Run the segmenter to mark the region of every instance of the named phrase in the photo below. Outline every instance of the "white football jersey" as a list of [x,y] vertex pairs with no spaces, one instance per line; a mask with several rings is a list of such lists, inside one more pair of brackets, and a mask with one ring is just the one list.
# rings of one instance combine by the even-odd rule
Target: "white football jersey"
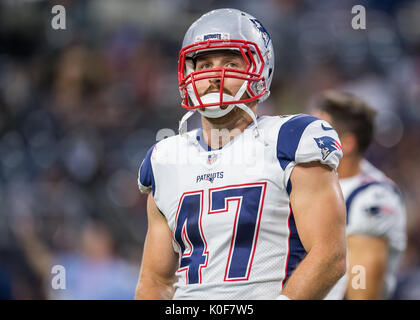
[[258,116],[259,137],[255,136],[254,123],[250,124],[247,129],[218,150],[212,150],[205,144],[201,129],[190,131],[184,136],[177,135],[160,141],[150,149],[139,170],[139,187],[144,192],[152,190],[157,206],[166,219],[173,235],[173,248],[179,255],[178,281],[175,285],[174,299],[274,299],[279,295],[286,280],[306,254],[298,235],[289,198],[292,186],[289,179],[294,166],[299,163],[318,161],[336,169],[342,154],[338,136],[328,123],[312,116],[300,114],[289,116]]
[[[387,265],[384,287],[382,295],[383,300],[389,298],[392,294],[395,288],[396,282],[396,274],[401,257],[406,247],[406,216],[405,207],[400,192],[393,182],[383,173],[372,165],[367,160],[363,160],[361,164],[361,171],[358,175],[348,178],[340,179],[340,183],[346,203],[347,211],[347,220],[346,235],[367,235],[377,237],[382,237],[387,239],[389,245]],[[333,288],[325,299],[343,299],[345,294],[348,276],[344,276]],[[353,270],[347,270],[348,274]]]

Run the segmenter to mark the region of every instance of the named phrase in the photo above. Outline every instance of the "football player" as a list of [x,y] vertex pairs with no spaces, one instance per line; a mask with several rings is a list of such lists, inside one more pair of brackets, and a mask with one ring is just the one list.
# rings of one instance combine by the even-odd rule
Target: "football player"
[[331,123],[338,133],[342,143],[343,157],[338,168],[339,181],[346,201],[347,213],[347,220],[348,276],[341,279],[328,295],[326,299],[386,299],[391,296],[396,284],[396,274],[399,262],[406,245],[406,235],[405,230],[406,218],[404,205],[399,190],[393,182],[364,158],[364,153],[371,142],[373,136],[375,111],[368,106],[364,101],[352,95],[331,90],[326,92],[317,100],[313,114]]
[[[345,272],[345,206],[336,172],[342,154],[338,135],[327,122],[309,115],[273,116],[257,116],[257,103],[265,100],[268,96],[274,68],[274,53],[270,36],[261,23],[251,15],[235,9],[218,9],[204,15],[192,24],[186,33],[180,53],[178,70],[182,107],[189,110],[180,122],[180,134],[160,141],[150,148],[139,170],[139,187],[142,192],[149,192],[147,207],[148,225],[140,274],[135,298],[142,299],[322,299]],[[187,119],[197,111],[201,114],[202,128],[187,132],[185,125]]]

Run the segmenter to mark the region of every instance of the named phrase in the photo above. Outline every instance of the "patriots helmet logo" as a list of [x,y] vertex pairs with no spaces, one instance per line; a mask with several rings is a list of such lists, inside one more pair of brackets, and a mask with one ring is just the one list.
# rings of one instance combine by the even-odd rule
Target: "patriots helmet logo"
[[256,19],[254,18],[255,19],[250,19],[250,20],[255,26],[261,34],[262,37],[264,42],[265,47],[267,48],[269,43],[271,39],[270,35],[269,34],[262,24]]
[[340,143],[333,138],[329,136],[322,136],[324,137],[314,138],[314,139],[317,144],[317,146],[321,149],[322,159],[323,160],[325,160],[333,151],[338,150],[342,150]]

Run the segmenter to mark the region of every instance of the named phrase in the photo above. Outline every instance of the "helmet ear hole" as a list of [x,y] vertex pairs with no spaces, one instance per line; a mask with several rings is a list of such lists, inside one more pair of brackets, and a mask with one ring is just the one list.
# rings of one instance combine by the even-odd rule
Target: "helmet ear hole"
[[190,97],[189,95],[188,97],[188,102],[189,106],[193,106],[194,104],[194,103]]

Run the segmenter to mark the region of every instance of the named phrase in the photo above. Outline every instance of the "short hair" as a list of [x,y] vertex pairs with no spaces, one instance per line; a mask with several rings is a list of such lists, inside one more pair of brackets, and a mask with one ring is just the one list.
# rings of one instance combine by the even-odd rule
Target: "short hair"
[[340,136],[348,132],[352,133],[356,137],[359,153],[363,154],[371,143],[374,133],[374,126],[376,111],[369,106],[366,102],[352,94],[341,92],[334,90],[328,90],[323,93],[320,96],[315,102],[314,108],[330,115],[332,120],[332,124],[334,128]]

